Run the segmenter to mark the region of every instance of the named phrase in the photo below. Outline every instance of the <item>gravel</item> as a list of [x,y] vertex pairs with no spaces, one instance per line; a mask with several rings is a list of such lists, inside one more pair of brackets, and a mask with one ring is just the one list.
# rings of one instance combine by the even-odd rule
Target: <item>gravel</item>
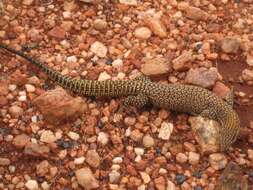
[[191,84],[201,86],[212,91],[218,96],[224,98],[233,86],[235,91],[236,106],[243,125],[239,139],[227,152],[218,152],[219,125],[205,118],[191,117],[187,114],[147,105],[142,108],[132,108],[120,109],[124,98],[82,97],[63,89],[54,83],[42,72],[23,59],[0,50],[0,141],[1,145],[0,172],[0,189],[113,189],[135,189],[140,190],[151,189],[164,190],[187,189],[214,189],[230,160],[235,162],[244,170],[240,176],[252,186],[252,167],[253,153],[251,145],[253,137],[252,99],[253,72],[252,63],[252,6],[247,0],[235,1],[210,2],[202,1],[145,1],[129,0],[109,1],[89,0],[53,2],[48,0],[40,4],[33,0],[23,0],[21,4],[16,4],[12,1],[0,1],[0,34],[1,42],[17,49],[24,49],[26,54],[42,61],[51,68],[66,76],[102,81],[107,80],[130,80],[141,74],[150,75],[153,82],[164,84]]

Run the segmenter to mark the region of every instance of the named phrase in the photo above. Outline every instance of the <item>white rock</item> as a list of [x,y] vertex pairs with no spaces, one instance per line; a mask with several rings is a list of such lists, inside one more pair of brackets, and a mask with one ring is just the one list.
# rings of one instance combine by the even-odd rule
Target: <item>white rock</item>
[[140,160],[142,159],[140,155],[137,155],[135,159],[135,163],[136,162],[142,161]]
[[63,13],[63,17],[66,19],[67,18],[71,18],[71,12],[68,11],[64,11]]
[[52,131],[48,130],[44,130],[46,131],[43,131],[40,137],[40,141],[43,142],[48,143],[52,143],[56,141],[57,139]]
[[10,84],[8,88],[10,91],[14,91],[17,87],[17,86],[18,85]]
[[137,1],[135,0],[120,0],[119,2],[123,4],[130,5],[135,5],[133,6],[137,5]]
[[35,87],[34,86],[30,84],[26,84],[25,87],[27,92],[35,92]]
[[73,140],[77,141],[80,137],[81,136],[77,133],[71,131],[68,133],[68,137],[69,137]]
[[150,29],[146,27],[140,27],[136,28],[134,32],[134,36],[139,39],[147,39],[151,37],[152,33]]
[[77,61],[77,57],[73,55],[73,56],[66,57],[68,58],[65,60],[69,63],[76,63]]
[[136,189],[139,190],[146,190],[146,186],[143,184],[141,185]]
[[[70,43],[66,40],[62,40],[60,43],[63,48],[65,48],[65,49],[70,47]],[[63,58],[59,53],[56,57],[56,61],[58,61],[59,62],[63,60]]]
[[38,190],[39,189],[38,182],[35,180],[29,180],[25,183],[25,187],[30,190]]
[[98,41],[94,42],[91,46],[90,49],[93,53],[99,57],[104,58],[102,57],[106,57],[107,51],[108,51],[106,46],[102,43]]
[[140,174],[144,183],[145,184],[149,183],[151,179],[149,175],[150,174],[148,174],[145,172],[140,172]]
[[103,145],[106,145],[108,143],[109,139],[107,134],[103,132],[99,132],[97,139],[97,141]]
[[78,169],[75,173],[77,180],[78,184],[87,189],[88,190],[95,189],[99,187],[99,183],[98,182],[94,176],[92,172],[89,168],[80,168],[82,169]]
[[79,165],[79,164],[83,164],[85,160],[85,157],[81,156],[83,157],[75,158],[74,160],[74,164]]
[[125,136],[128,137],[131,135],[131,127],[128,127],[125,132]]
[[109,175],[109,179],[110,183],[117,183],[119,181],[120,177],[120,173],[117,171],[114,170],[110,172]]
[[170,123],[163,122],[161,125],[161,129],[160,127],[158,137],[161,139],[165,140],[169,140],[170,137],[173,130],[173,125],[174,124]]
[[144,153],[144,149],[142,148],[134,148],[134,150],[136,154],[137,155],[142,156]]
[[113,164],[111,168],[113,170],[119,170],[121,168],[120,165],[116,164]]
[[42,189],[45,190],[49,190],[50,188],[50,184],[49,186],[48,182],[44,181],[41,185]]
[[162,168],[159,169],[159,174],[163,174],[161,175],[166,174],[168,173],[166,169]]
[[123,162],[123,161],[122,157],[116,157],[111,161],[115,164],[119,164]]
[[38,117],[39,116],[35,115],[31,117],[31,121],[35,123],[38,122]]
[[116,68],[122,68],[123,64],[123,61],[121,59],[117,59],[112,62],[112,66]]
[[111,76],[104,71],[104,72],[101,73],[98,78],[98,81],[102,81],[106,80],[111,79]]
[[22,102],[28,101],[27,100],[27,99],[26,95],[22,95],[18,97],[18,100]]

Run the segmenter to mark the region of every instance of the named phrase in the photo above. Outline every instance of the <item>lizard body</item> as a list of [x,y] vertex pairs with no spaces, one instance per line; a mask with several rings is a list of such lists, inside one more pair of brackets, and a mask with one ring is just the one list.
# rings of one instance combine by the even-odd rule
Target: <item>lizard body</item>
[[178,84],[171,84],[165,85],[152,82],[147,77],[143,76],[138,77],[135,79],[126,81],[120,80],[114,81],[110,80],[102,81],[84,80],[76,79],[66,76],[61,75],[60,73],[48,67],[44,64],[28,56],[22,52],[11,48],[0,43],[0,47],[24,58],[36,66],[48,75],[50,79],[57,82],[62,87],[80,95],[89,96],[106,96],[110,97],[127,96],[124,104],[140,107],[144,106],[147,102],[151,102],[152,104],[160,107],[169,109],[174,111],[185,112],[195,115],[199,115],[218,121],[220,124],[220,149],[223,151],[228,149],[231,144],[235,141],[239,133],[240,125],[239,117],[232,107],[232,101],[225,101],[206,89],[197,86]]

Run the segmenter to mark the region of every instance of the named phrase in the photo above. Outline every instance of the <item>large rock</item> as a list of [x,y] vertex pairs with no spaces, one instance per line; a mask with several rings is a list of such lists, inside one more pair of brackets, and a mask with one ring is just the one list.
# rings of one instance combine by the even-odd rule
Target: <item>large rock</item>
[[92,172],[89,168],[82,168],[78,170],[75,173],[77,180],[78,184],[82,186],[83,187],[88,190],[93,189],[95,189],[99,187],[99,184]]
[[0,97],[1,95],[4,96],[8,94],[8,85],[5,81],[1,80],[0,83]]
[[141,71],[143,74],[148,76],[153,75],[157,75],[164,74],[168,73],[171,69],[171,66],[168,60],[164,58],[160,57],[158,57],[146,61],[146,63],[141,65]]
[[67,93],[66,91],[61,88],[59,88],[46,92],[33,100],[33,104],[34,103],[42,113],[47,121],[52,122],[50,123],[58,124],[62,121],[80,116],[87,108],[87,104],[83,101],[81,97],[74,98],[68,94]]
[[242,72],[242,79],[246,81],[253,81],[253,70],[248,69],[244,69]]
[[148,16],[147,15],[144,19],[144,23],[148,26],[153,33],[161,38],[163,38],[167,37],[167,30],[166,28],[159,18],[155,16],[154,17]]
[[190,68],[190,64],[193,60],[194,59],[192,55],[192,51],[187,51],[185,52],[184,52],[179,56],[172,61],[173,65],[173,69],[177,71],[181,71],[188,70]]
[[185,10],[186,12],[186,16],[191,19],[197,21],[202,20],[206,21],[210,17],[209,14],[199,8],[190,6]]
[[100,164],[100,158],[98,153],[94,150],[89,150],[86,155],[86,162],[91,166],[94,168],[97,168]]
[[106,57],[108,49],[107,48],[104,44],[98,41],[95,42],[91,45],[90,49],[93,53],[99,57],[103,58]]
[[201,86],[205,88],[209,88],[213,86],[218,79],[219,78],[219,74],[216,68],[213,67],[209,69],[205,68],[201,67],[203,68],[190,69],[187,74],[186,79],[185,79],[187,83],[196,85]]
[[19,134],[21,135],[17,135],[13,140],[13,143],[15,147],[19,148],[23,148],[25,147],[28,142],[29,144],[30,138],[28,135],[24,134]]
[[57,26],[55,27],[48,32],[48,35],[53,38],[61,40],[65,39],[66,31],[61,27]]
[[34,143],[27,143],[25,146],[24,152],[25,154],[37,157],[46,157],[48,156],[50,152],[50,148],[47,146],[41,145]]
[[193,130],[196,139],[200,146],[202,152],[205,153],[217,152],[219,149],[219,134],[218,132],[219,124],[215,121],[207,119],[205,119],[202,117],[190,117],[189,121]]
[[247,190],[248,188],[248,184],[247,179],[243,174],[242,170],[239,165],[234,162],[230,161],[227,165],[226,167],[219,178],[216,189],[214,190]]
[[240,46],[240,42],[238,38],[234,37],[228,37],[224,38],[221,42],[221,48],[223,52],[228,53],[235,53],[239,50]]

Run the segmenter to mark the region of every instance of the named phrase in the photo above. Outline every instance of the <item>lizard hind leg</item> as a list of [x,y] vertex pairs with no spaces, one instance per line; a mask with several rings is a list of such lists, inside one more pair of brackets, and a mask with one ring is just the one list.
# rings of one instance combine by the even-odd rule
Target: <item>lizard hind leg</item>
[[[122,114],[125,109],[125,112],[133,112],[137,115],[136,109],[134,109],[134,107],[137,108],[141,108],[145,106],[148,101],[148,97],[146,95],[142,94],[139,94],[135,96],[129,96],[124,100],[122,105],[120,106],[118,111]],[[129,107],[131,106],[133,106],[131,110]]]
[[133,107],[141,108],[148,103],[148,97],[144,94],[139,94],[135,96],[129,96],[124,100],[123,105],[126,106],[135,106]]

